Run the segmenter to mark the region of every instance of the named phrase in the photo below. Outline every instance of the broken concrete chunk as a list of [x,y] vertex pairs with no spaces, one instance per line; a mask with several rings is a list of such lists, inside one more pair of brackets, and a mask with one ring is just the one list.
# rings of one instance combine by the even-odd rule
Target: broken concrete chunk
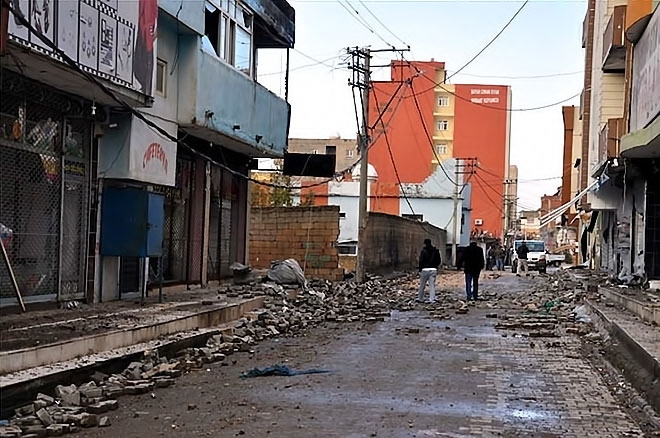
[[88,406],[87,409],[88,412],[94,414],[102,414],[114,410],[118,409],[119,405],[117,400],[108,400],[106,401],[102,401],[98,403]]
[[48,436],[61,436],[65,434],[66,433],[68,433],[69,429],[68,425],[62,424],[52,424],[46,428],[46,430],[48,434]]
[[101,427],[108,427],[111,425],[109,417],[105,416],[104,416],[102,417],[101,417],[98,423],[98,426]]
[[40,419],[43,424],[47,426],[54,424],[54,420],[50,414],[46,409],[42,408],[36,412],[36,416]]
[[80,406],[81,402],[81,397],[80,393],[75,385],[66,386],[58,385],[55,390],[56,397],[62,400],[62,404],[65,406]]

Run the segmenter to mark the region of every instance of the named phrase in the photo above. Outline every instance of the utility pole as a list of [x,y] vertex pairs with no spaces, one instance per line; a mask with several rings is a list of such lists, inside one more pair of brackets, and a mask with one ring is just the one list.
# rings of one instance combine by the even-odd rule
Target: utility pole
[[459,176],[459,172],[461,167],[462,159],[460,158],[456,158],[455,169],[455,174],[454,178],[456,183],[454,188],[453,199],[453,218],[452,245],[452,266],[457,266],[457,249],[459,228],[458,225],[458,207],[460,191],[459,190],[459,186],[461,186]]
[[362,104],[362,123],[358,138],[360,158],[359,203],[357,262],[356,271],[357,281],[362,283],[365,279],[366,273],[364,261],[365,252],[363,243],[365,238],[365,233],[368,215],[368,164],[369,130],[369,96],[371,84],[371,76],[370,65],[371,53],[369,48],[356,48],[347,50],[353,59],[349,67],[352,71],[352,78],[348,84],[355,89],[359,89],[362,94],[361,98]]
[[476,158],[455,158],[455,184],[453,196],[453,216],[452,259],[452,265],[456,267],[457,261],[457,248],[459,239],[460,229],[459,224],[462,217],[462,211],[459,215],[458,208],[459,202],[464,186],[465,188],[466,183],[462,183],[463,179],[462,176],[474,174],[477,160]]
[[359,206],[358,240],[357,253],[356,280],[363,283],[366,279],[365,252],[365,234],[368,218],[368,200],[369,174],[368,150],[370,146],[369,105],[371,86],[371,61],[372,53],[379,52],[402,52],[411,50],[391,48],[387,49],[373,50],[368,47],[364,48],[355,47],[347,50],[352,59],[349,68],[352,72],[352,77],[349,81],[350,86],[361,91],[362,123],[358,139],[360,154]]

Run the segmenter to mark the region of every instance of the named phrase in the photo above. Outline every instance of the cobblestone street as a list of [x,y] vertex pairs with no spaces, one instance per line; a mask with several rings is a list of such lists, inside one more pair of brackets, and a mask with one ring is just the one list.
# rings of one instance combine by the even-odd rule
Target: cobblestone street
[[[625,409],[620,407],[599,373],[583,356],[580,337],[562,334],[557,338],[532,338],[495,329],[494,311],[501,317],[506,309],[488,310],[486,302],[450,320],[435,320],[422,308],[413,312],[396,312],[385,322],[372,324],[324,325],[309,332],[306,337],[266,341],[256,346],[253,353],[234,355],[228,363],[210,365],[205,369],[185,375],[172,387],[141,396],[122,399],[120,409],[111,414],[112,427],[105,429],[89,429],[81,437],[238,436],[263,437],[464,437],[487,436],[527,437],[612,437],[645,436]],[[240,379],[240,373],[254,367],[264,367],[282,362],[296,369],[318,368],[332,371],[328,374]],[[484,283],[484,290],[523,295],[530,280],[507,275]]]

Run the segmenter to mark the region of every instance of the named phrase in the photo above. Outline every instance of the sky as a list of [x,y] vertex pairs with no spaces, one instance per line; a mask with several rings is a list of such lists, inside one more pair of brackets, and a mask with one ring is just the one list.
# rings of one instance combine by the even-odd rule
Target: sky
[[[290,54],[289,101],[292,107],[290,137],[317,139],[339,134],[342,138],[355,138],[356,124],[348,72],[342,62],[346,47],[369,46],[377,50],[387,46],[380,38],[358,22],[347,10],[357,10],[360,17],[386,41],[398,48],[409,44],[412,51],[405,55],[407,60],[444,61],[450,74],[464,65],[496,35],[524,2],[516,0],[321,0],[289,0],[296,11],[296,44]],[[451,83],[511,85],[512,89],[512,108],[525,110],[555,103],[580,93],[583,83],[584,51],[581,47],[582,24],[586,11],[586,0],[531,0],[499,38],[480,56],[452,79]],[[535,209],[540,207],[540,197],[545,194],[553,194],[561,184],[562,171],[563,137],[562,105],[579,105],[579,96],[564,103],[540,110],[513,111],[511,125],[511,163],[519,168],[519,209]],[[280,96],[284,96],[285,51],[269,49],[258,53],[259,82]],[[389,80],[389,68],[375,68],[372,79]],[[388,64],[395,55],[379,54],[371,63],[378,65]],[[387,27],[381,26],[368,9]]]

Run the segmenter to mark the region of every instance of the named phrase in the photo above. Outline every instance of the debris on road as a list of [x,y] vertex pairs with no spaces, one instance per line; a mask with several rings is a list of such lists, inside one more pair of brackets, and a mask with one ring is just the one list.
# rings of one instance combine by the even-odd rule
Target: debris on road
[[[232,328],[210,337],[204,346],[189,348],[177,352],[175,357],[162,357],[155,351],[147,351],[142,358],[129,364],[121,374],[108,375],[96,372],[85,385],[58,386],[53,397],[40,393],[34,402],[18,409],[8,425],[0,428],[0,437],[51,436],[75,432],[81,427],[110,426],[109,418],[99,416],[118,408],[118,398],[127,395],[152,393],[154,389],[171,386],[183,373],[207,368],[210,363],[228,364],[227,357],[239,352],[252,353],[256,343],[272,337],[301,335],[307,329],[325,322],[354,322],[369,323],[383,321],[394,311],[426,310],[432,319],[453,319],[472,310],[456,290],[462,283],[462,273],[438,276],[437,302],[427,304],[415,303],[419,279],[417,275],[405,275],[389,279],[374,277],[362,284],[348,281],[335,283],[319,280],[312,280],[297,288],[271,283],[230,285],[217,288],[220,296],[248,298],[265,295],[264,307],[241,318]],[[592,331],[578,308],[585,292],[581,283],[563,273],[547,279],[532,279],[529,283],[529,292],[524,294],[483,291],[474,309],[487,309],[486,317],[496,319],[496,328],[503,331],[524,332],[524,336],[540,338],[556,337],[562,332],[586,335]],[[291,375],[329,372],[322,370],[297,371],[281,365],[261,369],[256,368],[241,374],[244,378],[271,375]],[[296,267],[286,261],[284,265],[294,282],[300,282]],[[543,342],[549,348],[559,347],[556,342]],[[419,328],[409,328],[408,333],[419,333]],[[282,281],[287,275],[275,274]]]

